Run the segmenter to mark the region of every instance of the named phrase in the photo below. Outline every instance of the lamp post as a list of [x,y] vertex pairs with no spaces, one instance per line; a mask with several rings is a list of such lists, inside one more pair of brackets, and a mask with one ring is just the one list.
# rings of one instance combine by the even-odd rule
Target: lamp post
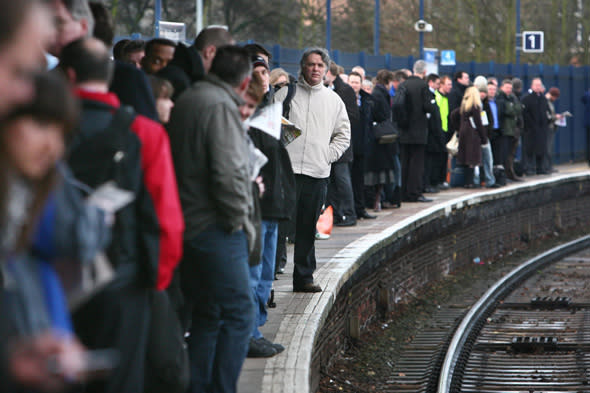
[[[424,32],[420,30],[419,35],[419,47],[420,59],[424,59]],[[420,0],[420,4],[419,13],[420,13],[419,18],[420,20],[424,20],[424,0]]]
[[521,33],[520,28],[521,30],[520,21],[520,0],[516,0],[516,36],[515,40],[516,54],[516,64],[520,64],[520,54],[522,42],[521,37]]
[[331,0],[327,0],[326,3],[326,48],[330,53],[331,49]]
[[196,24],[195,22],[196,36],[197,36],[203,28],[203,1],[201,0],[196,0]]
[[161,0],[155,0],[155,7],[154,11],[155,15],[155,37],[159,37],[160,35],[160,28],[159,23],[161,19]]
[[380,0],[375,0],[374,24],[374,55],[379,55],[380,43]]

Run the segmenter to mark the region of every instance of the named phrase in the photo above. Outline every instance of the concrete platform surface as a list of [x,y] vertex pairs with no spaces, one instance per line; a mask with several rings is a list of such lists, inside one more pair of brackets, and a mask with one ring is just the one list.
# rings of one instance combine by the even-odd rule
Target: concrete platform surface
[[309,369],[315,336],[321,327],[340,288],[364,258],[381,241],[399,231],[403,232],[409,229],[423,218],[437,212],[445,212],[489,198],[518,192],[530,187],[542,187],[546,184],[578,176],[590,176],[590,169],[586,163],[557,165],[558,172],[553,174],[525,177],[523,182],[509,182],[506,186],[495,189],[474,189],[454,188],[435,194],[425,194],[434,201],[430,203],[403,203],[401,209],[389,209],[376,213],[368,209],[368,213],[378,215],[376,220],[359,220],[355,227],[335,227],[329,240],[316,241],[317,270],[314,275],[316,282],[325,290],[319,294],[292,293],[293,246],[289,244],[287,267],[274,283],[276,308],[269,309],[269,320],[260,330],[267,339],[285,346],[285,352],[268,359],[247,359],[243,367],[238,386],[238,393],[309,393]]

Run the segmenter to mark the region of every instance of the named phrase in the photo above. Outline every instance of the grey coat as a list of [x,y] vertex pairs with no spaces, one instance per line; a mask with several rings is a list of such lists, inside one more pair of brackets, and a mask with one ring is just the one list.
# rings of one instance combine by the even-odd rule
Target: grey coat
[[253,203],[249,173],[249,160],[247,138],[238,110],[242,100],[234,91],[231,86],[214,75],[208,75],[202,81],[198,81],[181,95],[175,105],[168,127],[172,152],[186,228],[185,233],[185,240],[190,240],[214,224],[229,232],[245,229],[251,248],[254,242],[255,232],[249,216],[253,209]]

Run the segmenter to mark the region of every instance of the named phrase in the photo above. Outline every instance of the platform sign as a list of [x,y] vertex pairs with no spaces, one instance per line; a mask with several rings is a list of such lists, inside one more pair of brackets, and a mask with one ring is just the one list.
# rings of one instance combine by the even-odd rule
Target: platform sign
[[443,66],[452,66],[456,65],[456,54],[454,50],[442,50],[441,53],[440,65]]
[[522,34],[522,51],[525,53],[540,53],[544,52],[544,31],[524,31]]

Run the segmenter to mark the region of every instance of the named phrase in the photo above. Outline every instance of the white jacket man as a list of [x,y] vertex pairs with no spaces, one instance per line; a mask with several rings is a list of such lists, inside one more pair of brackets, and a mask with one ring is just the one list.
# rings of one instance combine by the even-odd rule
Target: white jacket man
[[[302,129],[302,135],[287,146],[293,168],[294,174],[302,174],[316,178],[329,178],[331,164],[339,159],[350,144],[350,124],[345,106],[342,100],[332,89],[325,87],[322,81],[314,85],[310,85],[303,74],[297,84],[295,94],[290,104],[290,111],[289,120]],[[287,94],[288,88],[284,87],[275,94],[275,101],[283,101]]]
[[[316,263],[314,244],[316,223],[326,196],[328,179],[332,163],[338,160],[350,144],[350,124],[344,103],[336,93],[323,85],[323,80],[331,61],[326,49],[314,48],[306,51],[302,56],[300,79],[296,86],[296,91],[290,103],[289,120],[295,124],[302,130],[302,134],[287,146],[296,180],[296,219],[293,284],[293,290],[297,292],[319,292],[323,289],[312,281]],[[275,93],[275,101],[284,101],[288,92],[288,86]]]

